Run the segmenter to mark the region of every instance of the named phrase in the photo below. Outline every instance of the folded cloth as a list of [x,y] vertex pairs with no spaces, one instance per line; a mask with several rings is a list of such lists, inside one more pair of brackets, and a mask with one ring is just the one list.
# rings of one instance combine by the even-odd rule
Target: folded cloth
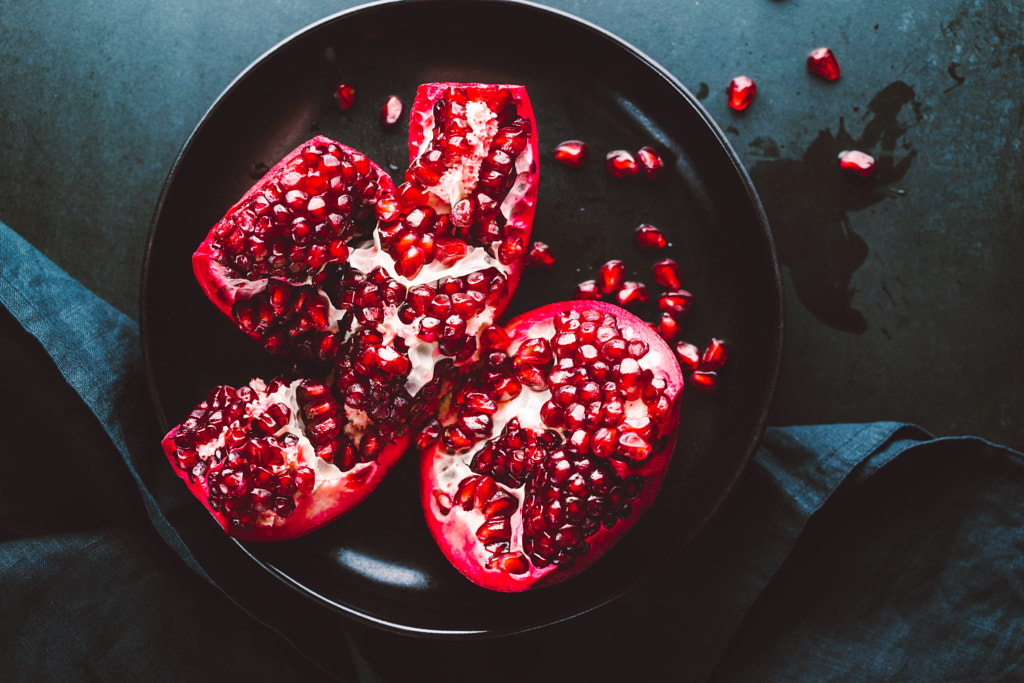
[[1024,541],[1024,460],[1014,451],[974,438],[933,438],[915,426],[889,423],[772,428],[728,501],[702,532],[668,567],[627,596],[574,620],[517,636],[464,643],[410,639],[351,623],[336,633],[323,633],[309,604],[264,604],[258,578],[210,563],[206,548],[186,540],[175,505],[195,505],[181,490],[154,490],[153,468],[166,467],[142,372],[137,325],[96,297],[0,223],[0,353],[7,400],[0,412],[1,456],[7,484],[0,500],[0,668],[8,680],[321,680],[404,681],[422,677],[429,666],[444,680],[726,680],[1000,680],[1024,678],[1024,575],[1019,557]]

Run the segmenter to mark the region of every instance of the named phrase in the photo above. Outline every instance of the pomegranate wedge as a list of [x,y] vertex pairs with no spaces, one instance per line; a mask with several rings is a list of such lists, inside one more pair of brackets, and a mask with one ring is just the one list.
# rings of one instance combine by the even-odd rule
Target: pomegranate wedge
[[651,505],[661,485],[675,447],[678,404],[685,380],[670,348],[646,323],[620,308],[602,302],[576,301],[546,306],[514,319],[506,327],[505,343],[494,346],[469,373],[461,375],[454,394],[431,439],[419,440],[418,446],[433,441],[421,456],[421,500],[429,530],[449,561],[472,582],[495,591],[516,592],[558,583],[588,568],[624,535]]

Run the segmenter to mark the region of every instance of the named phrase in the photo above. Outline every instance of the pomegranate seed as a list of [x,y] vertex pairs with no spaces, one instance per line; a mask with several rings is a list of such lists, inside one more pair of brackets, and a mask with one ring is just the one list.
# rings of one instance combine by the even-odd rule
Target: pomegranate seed
[[747,108],[756,93],[756,85],[754,81],[748,77],[744,76],[737,76],[731,80],[728,89],[728,105],[733,109],[737,111],[741,111]]
[[681,366],[684,370],[691,371],[696,370],[701,360],[701,353],[697,346],[681,340],[674,345],[674,350]]
[[641,249],[648,250],[656,250],[664,248],[668,243],[662,232],[655,226],[648,224],[641,224],[636,228],[635,235],[636,242]]
[[499,261],[506,266],[516,262],[521,257],[524,250],[523,242],[519,237],[511,236],[505,238],[499,247],[498,254]]
[[623,285],[625,274],[625,266],[622,261],[613,259],[605,263],[599,270],[598,286],[602,294],[609,294],[617,292]]
[[814,50],[807,56],[807,67],[810,72],[823,78],[829,81],[834,81],[838,79],[840,75],[840,69],[835,55],[831,49],[826,47],[822,47]]
[[409,247],[395,263],[395,270],[397,274],[408,279],[413,279],[421,270],[425,260],[425,254],[424,250],[414,245]]
[[404,107],[402,100],[398,97],[394,95],[390,95],[385,102],[380,113],[380,124],[386,129],[391,129],[395,127],[401,118]]
[[343,111],[350,109],[354,104],[356,92],[354,87],[351,84],[343,82],[337,86],[334,95],[338,102],[339,108]]
[[528,265],[535,267],[546,269],[552,268],[555,264],[555,258],[551,253],[548,245],[544,242],[536,241],[532,243],[528,256]]
[[708,396],[713,396],[718,393],[719,385],[717,373],[714,371],[694,371],[689,375],[688,380],[691,385],[701,393]]
[[662,157],[655,148],[648,146],[644,146],[639,149],[636,156],[646,178],[651,181],[657,180],[663,175],[665,163]]
[[557,145],[554,151],[554,156],[556,160],[568,166],[575,168],[582,166],[589,157],[589,149],[585,142],[577,140],[568,140]]
[[582,300],[596,300],[601,298],[601,293],[598,288],[597,280],[587,280],[577,285],[575,292],[575,298]]
[[632,154],[625,150],[616,150],[609,152],[606,156],[606,171],[615,179],[636,176],[639,172],[640,168]]
[[652,451],[652,446],[641,436],[634,432],[624,432],[619,435],[616,446],[616,452],[629,459],[635,461],[642,461],[649,457]]
[[645,303],[648,299],[648,290],[645,284],[641,282],[631,281],[625,281],[621,289],[616,294],[616,298],[619,305],[624,307],[632,305]]
[[841,169],[845,171],[863,178],[869,177],[874,173],[875,167],[875,160],[872,156],[860,151],[854,150],[844,150],[839,153],[839,164]]
[[667,342],[672,342],[678,335],[680,331],[680,326],[678,322],[673,316],[668,313],[663,313],[661,318],[656,327],[658,334]]
[[725,363],[728,354],[727,343],[720,339],[712,338],[701,357],[699,365],[700,370],[715,370],[721,367]]
[[677,318],[677,319],[687,314],[693,306],[694,298],[692,294],[685,290],[677,290],[664,293],[659,298],[659,307],[662,311],[670,314]]
[[658,284],[671,290],[677,290],[681,288],[681,276],[680,267],[677,262],[671,259],[665,259],[654,264],[652,268],[654,279]]

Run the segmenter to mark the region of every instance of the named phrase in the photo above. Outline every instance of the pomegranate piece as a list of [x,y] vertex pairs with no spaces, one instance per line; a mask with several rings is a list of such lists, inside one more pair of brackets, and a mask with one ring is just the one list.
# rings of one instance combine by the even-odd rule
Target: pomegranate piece
[[717,373],[714,371],[704,371],[698,370],[691,373],[688,377],[688,382],[701,393],[707,396],[716,396],[719,390],[719,382]]
[[686,315],[691,309],[694,302],[694,298],[692,294],[685,290],[674,290],[662,294],[659,298],[658,304],[660,309],[678,319]]
[[664,248],[667,244],[667,240],[662,232],[655,226],[648,224],[640,224],[635,231],[635,241],[640,248],[646,250],[656,250]]
[[749,105],[756,93],[756,84],[753,80],[746,76],[737,76],[731,80],[728,89],[728,105],[733,109],[737,111],[745,110]]
[[651,181],[657,180],[663,175],[665,167],[664,159],[656,149],[650,146],[644,146],[639,149],[636,155],[636,158],[646,178]]
[[336,87],[334,95],[342,112],[350,109],[354,104],[356,95],[356,91],[353,85],[346,82],[342,82]]
[[611,294],[616,292],[622,287],[625,276],[625,264],[619,260],[614,259],[607,262],[599,268],[598,281],[598,288],[602,294]]
[[712,338],[705,350],[701,356],[699,364],[699,369],[705,371],[716,370],[723,366],[727,358],[728,352],[728,346],[726,341],[716,338]]
[[[242,540],[265,541],[293,538],[320,527],[348,511],[367,496],[404,453],[409,441],[408,436],[385,444],[373,457],[365,457],[344,429],[345,409],[327,386],[317,381],[276,379],[267,384],[257,378],[244,387],[216,386],[182,423],[167,433],[161,444],[175,472],[229,535]],[[364,433],[363,442],[375,437]]]
[[389,95],[381,109],[379,119],[381,126],[386,129],[391,129],[396,127],[400,120],[404,109],[404,105],[401,99],[394,95]]
[[607,153],[605,167],[610,176],[617,179],[635,176],[639,173],[640,167],[633,155],[625,150],[614,150]]
[[688,342],[680,341],[674,345],[674,349],[678,362],[683,369],[691,372],[697,369],[701,359],[701,353],[698,347]]
[[[588,568],[620,539],[654,502],[674,451],[683,374],[667,344],[642,321],[622,309],[605,303],[573,301],[546,306],[514,319],[505,327],[510,343],[506,349],[481,359],[472,372],[460,376],[454,400],[440,418],[446,428],[482,421],[488,426],[453,446],[437,440],[421,456],[421,501],[431,534],[453,566],[475,584],[497,591],[518,592],[562,582]],[[506,398],[501,387],[510,379],[529,374],[537,375],[536,383],[521,383],[521,392]],[[489,400],[474,399],[483,393]]]
[[617,301],[620,306],[628,306],[645,303],[649,297],[648,289],[644,283],[635,281],[625,281],[621,289],[616,292],[616,297]]
[[654,264],[652,268],[654,279],[660,285],[671,290],[677,290],[681,288],[681,272],[678,263],[672,259],[664,259]]
[[680,325],[676,318],[668,313],[663,313],[656,327],[659,334],[666,342],[672,342],[678,335],[680,331]]
[[546,269],[552,268],[555,264],[555,257],[551,254],[549,246],[545,242],[535,241],[531,246],[528,255],[528,265],[535,267]]
[[585,142],[578,140],[567,140],[557,145],[554,150],[554,158],[558,161],[570,167],[577,168],[583,165],[589,157],[589,148]]
[[601,298],[601,294],[596,280],[587,280],[577,285],[575,292],[575,298],[579,300],[596,300]]
[[831,49],[826,47],[822,47],[814,50],[809,54],[806,61],[807,67],[810,72],[823,78],[829,81],[836,81],[840,76],[840,69],[835,55]]
[[855,150],[844,150],[839,153],[838,158],[840,168],[844,171],[863,178],[868,178],[874,173],[876,164],[874,157],[863,152]]

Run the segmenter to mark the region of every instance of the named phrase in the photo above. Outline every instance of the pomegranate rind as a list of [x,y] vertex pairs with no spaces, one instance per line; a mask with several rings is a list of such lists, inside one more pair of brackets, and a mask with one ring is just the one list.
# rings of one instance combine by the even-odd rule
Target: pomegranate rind
[[[528,571],[516,574],[488,568],[487,563],[492,556],[476,537],[476,530],[485,517],[475,509],[468,512],[456,505],[445,511],[439,504],[439,492],[453,500],[460,480],[451,478],[459,458],[468,463],[474,450],[467,454],[451,454],[440,441],[422,452],[420,459],[421,503],[428,528],[435,541],[453,567],[478,586],[494,591],[512,593],[552,586],[577,575],[594,564],[638,522],[654,502],[663,483],[675,450],[680,407],[685,381],[684,375],[668,344],[640,318],[614,305],[598,301],[570,301],[550,304],[526,313],[509,322],[503,327],[512,341],[510,349],[515,351],[524,340],[540,335],[558,313],[575,310],[593,310],[614,316],[625,336],[645,342],[650,348],[640,367],[653,369],[667,383],[663,394],[671,400],[671,406],[656,435],[660,447],[640,463],[606,459],[621,478],[641,476],[645,483],[638,497],[631,501],[633,512],[610,528],[603,527],[585,539],[592,549],[570,567],[560,568],[553,564],[539,568],[530,563]],[[513,550],[523,540],[522,505],[511,516]],[[450,403],[440,416],[443,424],[452,424],[456,419]],[[515,417],[531,421],[521,410]],[[494,434],[501,433],[496,424]],[[507,492],[513,491],[499,484]]]

